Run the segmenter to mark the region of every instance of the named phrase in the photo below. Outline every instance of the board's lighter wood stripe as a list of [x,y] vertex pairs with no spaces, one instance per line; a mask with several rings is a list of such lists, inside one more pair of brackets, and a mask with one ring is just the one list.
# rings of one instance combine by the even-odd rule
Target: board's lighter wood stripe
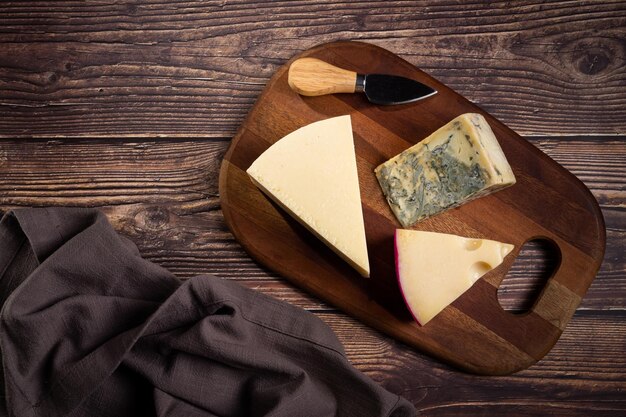
[[[523,314],[515,314],[505,311],[501,308],[497,299],[497,288],[490,284],[485,279],[480,279],[463,295],[453,302],[453,306],[459,309],[466,315],[479,322],[486,328],[535,359],[540,359],[557,340],[562,330],[531,311]],[[542,343],[537,343],[538,339]]]
[[569,320],[575,312],[581,301],[581,297],[562,284],[551,278],[546,284],[535,305],[532,309],[533,312],[560,329],[564,330]]
[[453,355],[462,355],[459,359],[466,366],[478,373],[498,375],[511,373],[527,367],[536,362],[537,358],[529,354],[490,328],[465,313],[453,305],[449,305],[443,312],[443,316],[454,323],[454,331],[449,335],[441,334],[439,339],[445,339],[450,345],[442,347]]

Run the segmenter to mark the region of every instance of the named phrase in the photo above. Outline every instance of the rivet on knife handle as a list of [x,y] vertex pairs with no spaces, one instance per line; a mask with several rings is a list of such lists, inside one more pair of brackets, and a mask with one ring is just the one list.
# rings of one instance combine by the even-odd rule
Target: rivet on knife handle
[[288,84],[293,90],[302,95],[309,96],[315,96],[338,93],[356,93],[357,73],[337,67],[315,58],[301,58],[294,61],[290,66],[288,74]]

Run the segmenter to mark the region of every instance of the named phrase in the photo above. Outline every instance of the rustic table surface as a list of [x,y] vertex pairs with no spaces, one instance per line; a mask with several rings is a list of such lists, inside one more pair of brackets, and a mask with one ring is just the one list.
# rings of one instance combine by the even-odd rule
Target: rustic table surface
[[[93,2],[3,2],[0,11],[0,173],[0,211],[29,206],[84,206],[101,208],[120,232],[132,238],[144,256],[184,278],[210,272],[315,312],[335,330],[355,366],[392,391],[409,399],[426,416],[494,415],[617,416],[626,415],[626,85],[626,3],[622,1],[521,1],[517,2],[401,1],[144,1],[105,1]],[[372,330],[295,287],[252,261],[228,232],[220,210],[218,175],[221,159],[231,139],[273,72],[293,55],[317,44],[335,40],[361,40],[391,50],[486,109],[580,178],[598,199],[606,222],[607,242],[604,263],[572,321],[552,351],[532,368],[507,377],[482,377],[461,373]],[[552,263],[540,247],[529,246],[515,264],[498,295],[504,308],[519,312],[531,303]]]

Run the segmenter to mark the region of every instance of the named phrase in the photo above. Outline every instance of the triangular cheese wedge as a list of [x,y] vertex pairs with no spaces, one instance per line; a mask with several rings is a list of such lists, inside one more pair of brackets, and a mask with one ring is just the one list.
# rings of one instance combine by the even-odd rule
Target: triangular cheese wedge
[[313,123],[303,127],[282,138],[265,151],[250,167],[247,172],[255,184],[265,193],[357,270],[362,276],[369,277],[369,267],[355,153],[350,116],[341,116]]
[[398,229],[395,235],[396,270],[400,286],[407,305],[418,323],[424,325],[465,292],[482,276],[502,263],[504,257],[514,249],[513,245],[490,240],[469,238],[448,234],[421,231]]

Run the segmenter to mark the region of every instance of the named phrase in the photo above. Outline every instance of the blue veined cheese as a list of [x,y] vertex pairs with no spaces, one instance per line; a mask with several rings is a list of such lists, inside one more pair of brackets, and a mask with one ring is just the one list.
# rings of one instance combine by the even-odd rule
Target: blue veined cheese
[[422,141],[377,167],[375,173],[385,196],[395,216],[404,227],[409,227],[419,221],[482,196],[486,195],[515,184],[516,180],[503,152],[489,125],[481,114],[468,113],[457,117]]

